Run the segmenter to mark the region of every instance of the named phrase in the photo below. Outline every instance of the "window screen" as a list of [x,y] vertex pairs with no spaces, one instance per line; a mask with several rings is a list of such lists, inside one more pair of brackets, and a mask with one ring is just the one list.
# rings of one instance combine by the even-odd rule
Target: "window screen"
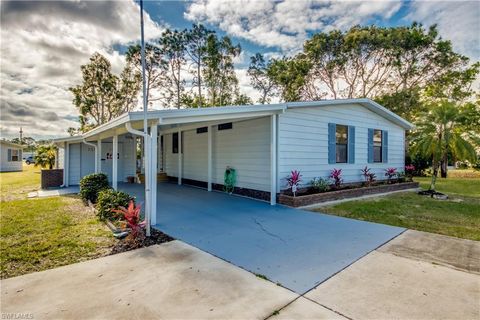
[[374,130],[373,141],[373,158],[374,162],[382,162],[382,130],[376,130],[378,129]]

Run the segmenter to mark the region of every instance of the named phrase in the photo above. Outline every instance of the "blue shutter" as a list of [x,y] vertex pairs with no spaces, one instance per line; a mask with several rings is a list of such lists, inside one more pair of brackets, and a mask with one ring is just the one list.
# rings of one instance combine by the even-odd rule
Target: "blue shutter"
[[348,152],[347,150],[348,163],[352,163],[351,164],[355,163],[355,127],[353,126],[348,126]]
[[10,149],[8,149],[7,154],[7,161],[10,161],[8,162],[12,161],[12,150]]
[[328,126],[328,163],[331,164],[335,164],[336,162],[336,124],[334,123],[329,123]]
[[383,130],[382,133],[382,162],[387,163],[388,161],[388,131]]
[[368,163],[373,163],[373,143],[374,129],[369,128],[368,131],[368,152],[367,150],[368,156]]
[[19,150],[19,160],[20,162],[24,159],[23,158],[22,155],[23,157],[22,151],[23,150]]

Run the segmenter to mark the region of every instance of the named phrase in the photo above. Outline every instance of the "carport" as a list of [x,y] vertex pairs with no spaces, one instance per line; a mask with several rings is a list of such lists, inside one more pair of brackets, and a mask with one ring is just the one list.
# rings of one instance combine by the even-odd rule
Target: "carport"
[[[157,189],[156,228],[178,239],[272,281],[300,294],[308,291],[366,254],[403,232],[403,228],[395,227],[309,212],[278,205],[272,206],[266,202],[219,192],[208,192],[204,189],[168,183],[159,183]],[[119,188],[137,197],[137,202],[143,202],[144,192],[142,185],[120,184]]]

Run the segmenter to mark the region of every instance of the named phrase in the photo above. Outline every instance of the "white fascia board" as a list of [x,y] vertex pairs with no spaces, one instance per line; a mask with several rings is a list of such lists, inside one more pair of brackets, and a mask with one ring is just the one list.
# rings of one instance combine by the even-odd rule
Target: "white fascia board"
[[184,117],[165,117],[160,119],[160,125],[183,124],[190,123],[203,122],[229,120],[263,117],[282,112],[281,110],[276,110],[274,111],[251,112],[235,113],[218,114],[206,115],[199,115]]
[[52,142],[56,144],[58,143],[69,142],[71,143],[82,142],[84,138],[82,137],[84,136],[67,136],[69,137],[64,137],[52,139]]
[[130,120],[129,113],[126,113],[112,120],[93,129],[84,134],[83,137],[86,138],[91,137],[98,134],[114,128],[122,126],[127,122]]

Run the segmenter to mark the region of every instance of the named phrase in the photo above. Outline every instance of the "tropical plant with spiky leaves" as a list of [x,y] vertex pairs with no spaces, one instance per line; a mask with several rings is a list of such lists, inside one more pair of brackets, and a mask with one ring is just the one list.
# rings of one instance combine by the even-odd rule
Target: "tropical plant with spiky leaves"
[[432,167],[433,171],[432,178],[429,189],[434,191],[437,177],[441,162],[446,160],[451,153],[456,159],[474,161],[476,160],[475,146],[469,141],[476,141],[469,139],[469,133],[462,129],[465,119],[461,108],[457,107],[455,103],[447,100],[443,100],[431,106],[429,111],[423,114],[421,119],[417,125],[417,129],[414,136],[413,143],[413,150],[418,152],[423,155],[432,159]]
[[119,209],[114,209],[111,211],[120,214],[122,214],[124,218],[127,223],[127,225],[131,230],[130,237],[135,240],[140,234],[142,230],[146,224],[145,220],[141,222],[140,210],[141,212],[141,205],[136,205],[132,199],[127,208],[120,206]]

